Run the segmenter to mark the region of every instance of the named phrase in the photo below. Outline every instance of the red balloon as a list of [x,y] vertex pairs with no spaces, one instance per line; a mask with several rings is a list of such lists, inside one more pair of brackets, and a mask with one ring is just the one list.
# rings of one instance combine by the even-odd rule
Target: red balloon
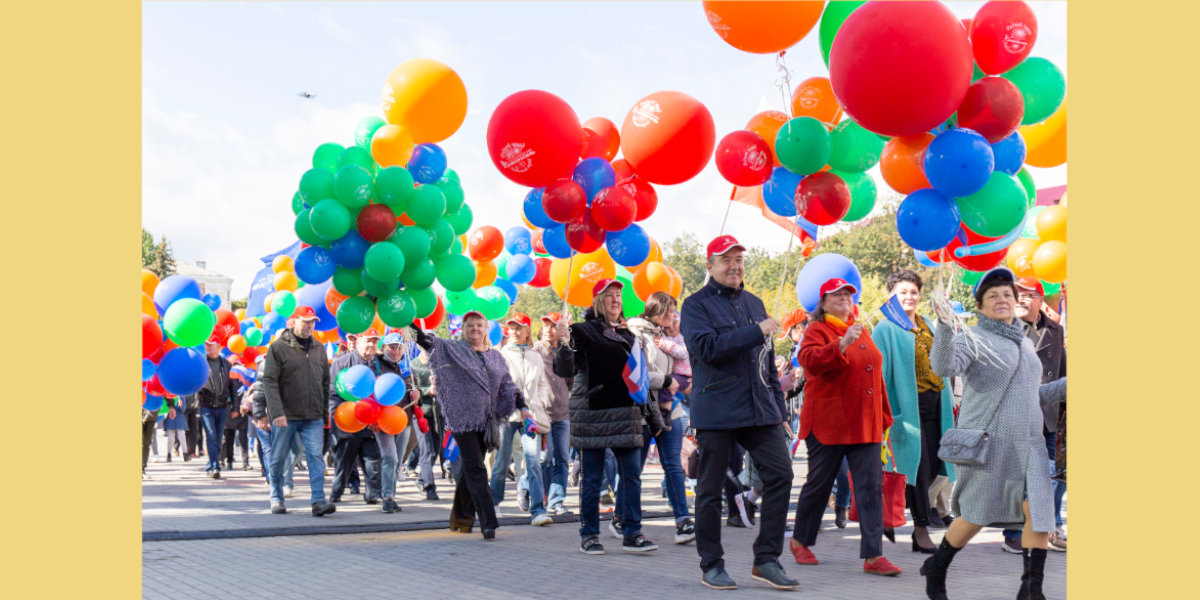
[[550,219],[560,223],[565,223],[573,220],[584,214],[587,208],[587,194],[580,184],[570,179],[560,179],[545,187],[542,197],[543,210]]
[[601,116],[587,120],[583,125],[583,149],[579,158],[599,157],[610,162],[616,155],[620,148],[620,136],[615,124],[610,120]]
[[933,251],[926,251],[925,254],[927,258],[937,263],[946,263],[953,262],[944,249]]
[[991,75],[1001,74],[1015,67],[1027,58],[1036,42],[1038,28],[1035,14],[1024,1],[991,1],[984,4],[975,15],[970,32],[970,38],[975,60],[982,72]]
[[969,18],[966,18],[961,20],[963,27],[970,37],[972,29],[973,19]]
[[633,223],[637,215],[637,204],[635,198],[622,188],[617,185],[600,190],[596,195],[591,206],[591,214],[594,221],[605,230],[614,232],[623,230]]
[[489,153],[495,165],[504,176],[517,183],[532,187],[546,186],[557,179],[569,176],[578,159],[583,141],[582,129],[576,114],[565,101],[551,93],[539,90],[525,90],[510,95],[497,106],[489,121],[486,135]]
[[802,178],[795,193],[795,203],[801,215],[807,220],[816,225],[830,225],[842,219],[849,211],[851,200],[850,190],[842,178],[830,172],[818,172]]
[[244,364],[253,365],[258,356],[262,355],[265,352],[259,348],[261,347],[247,347],[242,354]]
[[163,332],[156,320],[148,315],[142,314],[143,358],[149,357],[162,347],[163,343]]
[[570,247],[580,253],[589,253],[595,251],[604,243],[606,236],[606,231],[597,224],[590,213],[586,213],[575,220],[565,224],[565,236]]
[[544,288],[551,285],[550,272],[552,262],[551,258],[539,257],[534,259],[537,267],[537,271],[535,277],[527,285],[536,288]]
[[167,350],[163,347],[159,347],[158,349],[148,356],[143,358],[147,358],[157,365],[165,354]]
[[355,419],[362,423],[367,425],[374,424],[378,419],[382,410],[382,406],[371,397],[367,397],[354,403],[354,415]]
[[630,165],[628,161],[623,158],[611,162],[612,168],[613,166],[616,181],[620,183],[636,175],[634,168]]
[[149,380],[146,383],[145,391],[150,394],[165,397],[169,395],[169,394],[162,385],[157,374]]
[[848,115],[868,130],[890,136],[910,136],[926,132],[942,124],[960,105],[971,82],[973,63],[971,47],[967,34],[958,18],[943,4],[936,2],[868,2],[851,12],[834,38],[829,57],[830,78],[835,96]]
[[531,237],[531,245],[534,252],[538,254],[548,254],[545,248],[543,239],[544,235],[544,229],[540,228],[532,230]]
[[757,133],[746,130],[737,130],[725,136],[716,146],[716,163],[718,170],[725,179],[736,186],[751,187],[765,183],[771,176],[774,162],[772,153],[768,144]]
[[361,236],[370,243],[376,243],[388,239],[395,231],[397,227],[396,215],[390,207],[384,204],[371,204],[361,209],[357,218],[357,229]]
[[673,91],[660,91],[642,98],[630,110],[625,119],[620,132],[621,149],[625,158],[638,174],[650,182],[666,185],[681,183],[700,173],[709,161],[715,145],[715,126],[709,110],[701,103],[689,95]]
[[218,334],[221,345],[225,345],[229,337],[240,332],[240,324],[233,312],[223,308],[219,308],[214,311],[217,321],[213,333]]
[[989,143],[995,143],[1006,138],[1019,128],[1024,112],[1024,98],[1015,84],[1002,77],[983,77],[969,87],[966,95],[957,112],[958,126],[973,129],[985,137]]
[[503,235],[496,227],[485,225],[474,230],[468,237],[467,248],[469,256],[476,261],[489,261],[499,256],[504,247]]
[[441,322],[445,316],[446,310],[440,295],[437,299],[437,304],[434,312],[427,317],[415,319],[413,323],[421,329],[431,330],[436,328]]
[[657,193],[651,184],[636,175],[624,181],[618,180],[618,186],[634,197],[637,205],[637,209],[635,221],[643,221],[653,215],[657,207],[658,201]]
[[[963,268],[974,271],[986,271],[1001,264],[1005,260],[1007,253],[1007,248],[1002,249],[991,253],[960,258],[954,255],[955,249],[963,246],[962,241],[957,237],[948,244],[944,250],[945,255]],[[972,231],[963,225],[961,230],[965,231],[968,242],[968,246],[996,240],[1001,238],[982,236]]]

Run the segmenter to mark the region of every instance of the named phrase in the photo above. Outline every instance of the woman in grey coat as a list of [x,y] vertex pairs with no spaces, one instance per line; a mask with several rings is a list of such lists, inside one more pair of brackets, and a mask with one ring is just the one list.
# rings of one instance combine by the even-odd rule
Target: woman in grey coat
[[934,301],[939,320],[931,357],[932,370],[941,377],[963,376],[965,387],[957,427],[986,430],[990,439],[985,465],[978,466],[956,465],[957,483],[951,497],[952,511],[957,515],[936,552],[922,567],[928,598],[946,600],[945,575],[953,556],[983,527],[1023,527],[1024,567],[1018,599],[1045,599],[1041,587],[1049,533],[1055,529],[1047,453],[1042,432],[1042,406],[1061,400],[1065,396],[1066,378],[1045,384],[1040,384],[1040,362],[1031,342],[1014,319],[1016,302],[1015,278],[1011,270],[1002,267],[986,272],[977,283],[974,296],[980,312],[979,324],[966,333],[954,331],[948,300]]

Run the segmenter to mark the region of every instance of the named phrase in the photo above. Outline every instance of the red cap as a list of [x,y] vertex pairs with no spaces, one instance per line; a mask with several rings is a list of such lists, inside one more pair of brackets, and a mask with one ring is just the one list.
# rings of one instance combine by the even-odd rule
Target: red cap
[[296,308],[291,317],[294,319],[315,320],[318,318],[313,308],[308,306],[301,306]]
[[487,320],[486,316],[481,312],[477,310],[471,310],[464,313],[462,317],[464,322],[469,318],[473,316],[476,316],[482,319]]
[[602,279],[596,283],[593,289],[593,296],[598,296],[610,287],[615,285],[622,288],[624,284],[617,280],[613,279]]
[[1019,278],[1014,284],[1019,288],[1031,291],[1036,291],[1039,296],[1044,296],[1044,289],[1041,281],[1035,277],[1029,276]]
[[505,325],[509,325],[513,323],[529,327],[532,323],[531,319],[528,315],[521,313],[516,313],[505,322]]
[[214,332],[206,341],[206,343],[211,344],[220,345],[221,341],[219,335]]
[[851,289],[853,293],[857,293],[857,289],[854,285],[849,283],[845,280],[840,278],[833,278],[828,280],[821,286],[819,295],[822,300],[827,294],[832,293],[847,287]]
[[359,337],[370,338],[378,338],[382,337],[378,330],[373,328],[370,328],[360,334],[359,333]]
[[549,322],[556,325],[561,320],[562,316],[559,312],[551,312],[540,318],[542,321]]
[[734,248],[739,248],[746,251],[745,246],[741,245],[732,235],[723,235],[712,240],[707,247],[707,259],[715,255],[722,255]]

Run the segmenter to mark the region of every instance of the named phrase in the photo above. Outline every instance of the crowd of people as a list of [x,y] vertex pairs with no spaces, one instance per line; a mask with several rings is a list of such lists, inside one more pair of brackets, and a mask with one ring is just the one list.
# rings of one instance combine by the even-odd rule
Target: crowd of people
[[[575,324],[567,313],[541,315],[539,332],[530,316],[518,313],[507,319],[505,340],[493,347],[484,314],[463,314],[461,339],[443,339],[417,328],[350,335],[333,360],[312,336],[316,314],[301,306],[247,377],[221,357],[216,337],[208,341],[210,377],[198,394],[174,399],[164,421],[168,458],[207,456],[206,472],[214,478],[234,466],[234,445],[241,446],[242,469],[250,469],[248,439],[253,438],[273,513],[286,513],[296,469],[307,472],[313,516],[333,514],[347,490],[387,513],[397,512],[396,483],[412,472],[427,500],[437,500],[435,468],[455,484],[449,528],[496,539],[496,507],[506,499],[506,481],[516,480],[516,503],[538,527],[570,513],[564,504],[570,486],[578,485],[580,552],[602,555],[600,504],[614,505],[607,528],[626,552],[645,553],[659,548],[642,530],[642,473],[653,445],[664,473],[663,487],[675,520],[674,544],[696,543],[703,585],[717,589],[737,588],[723,561],[722,526],[758,525],[751,578],[782,590],[799,586],[778,561],[786,546],[797,565],[818,565],[817,544],[823,514],[831,507],[837,528],[858,520],[864,573],[894,577],[903,571],[884,556],[882,539],[896,540],[885,519],[885,477],[903,477],[903,501],[913,524],[911,551],[931,554],[920,569],[929,599],[944,599],[951,560],[983,526],[1005,528],[1003,550],[1024,556],[1018,598],[1040,599],[1047,550],[1066,551],[1061,507],[1065,484],[1065,335],[1057,314],[1043,306],[1042,284],[1001,267],[985,272],[973,289],[979,323],[968,328],[946,298],[932,297],[935,315],[917,314],[925,282],[913,271],[894,272],[885,283],[908,319],[873,319],[857,310],[854,285],[839,278],[823,282],[815,311],[794,310],[778,321],[744,285],[743,245],[727,234],[707,245],[707,282],[680,305],[668,293],[651,294],[640,317],[624,318],[621,281],[603,279],[594,285],[592,304]],[[408,427],[396,435],[371,427],[344,432],[331,417],[343,401],[334,384],[340,371],[356,364],[400,375],[408,382]],[[802,441],[807,451],[807,477],[799,488],[793,528],[787,527],[795,448]],[[156,427],[153,413],[143,414],[143,472]],[[775,336],[792,343],[790,354],[775,356]],[[328,499],[324,482],[327,467],[334,471]],[[687,499],[694,479],[694,519]],[[946,530],[938,545],[930,529]]]

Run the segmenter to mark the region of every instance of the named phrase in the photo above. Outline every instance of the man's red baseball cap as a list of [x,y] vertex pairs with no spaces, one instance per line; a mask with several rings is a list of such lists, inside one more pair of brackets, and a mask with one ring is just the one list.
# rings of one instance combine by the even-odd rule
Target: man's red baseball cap
[[525,326],[530,327],[532,324],[531,318],[527,315],[523,313],[516,313],[505,322],[505,325],[509,325],[514,323]]
[[1035,277],[1025,276],[1017,280],[1015,284],[1018,288],[1024,289],[1030,291],[1035,291],[1040,296],[1044,296],[1044,289],[1041,281]]
[[828,280],[820,287],[819,294],[820,299],[823,299],[827,294],[835,292],[844,288],[850,288],[853,294],[858,292],[856,287],[845,280],[840,278],[833,278]]
[[221,341],[219,334],[213,333],[205,342],[209,344],[220,345]]
[[593,289],[593,296],[598,296],[610,287],[614,285],[623,288],[624,284],[617,280],[613,279],[602,279],[597,282]]
[[381,334],[375,328],[370,328],[360,334],[359,333],[359,337],[368,338],[382,338]]
[[318,318],[313,308],[308,306],[301,306],[296,308],[291,317],[292,319],[315,320]]
[[738,248],[744,251],[746,247],[738,242],[732,235],[723,235],[712,240],[707,247],[707,258],[711,259],[713,255],[722,255],[734,248]]
[[551,312],[541,317],[542,321],[548,322],[556,325],[560,321],[562,317],[560,313],[556,312]]

